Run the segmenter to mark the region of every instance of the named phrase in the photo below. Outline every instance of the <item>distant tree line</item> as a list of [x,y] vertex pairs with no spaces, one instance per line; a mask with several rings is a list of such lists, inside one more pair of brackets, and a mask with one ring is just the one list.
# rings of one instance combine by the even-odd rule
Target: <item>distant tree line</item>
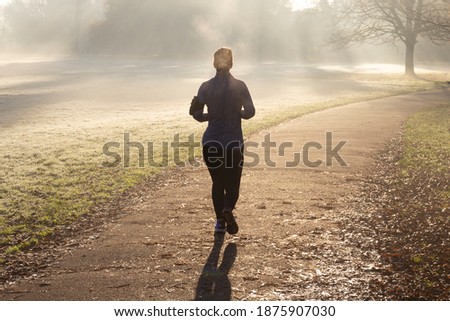
[[[333,48],[324,49],[326,42],[343,45],[368,41],[394,44],[398,41],[405,43],[408,51],[406,64],[413,68],[411,50],[420,37],[426,37],[436,43],[448,45],[450,0],[316,0],[316,6],[311,9],[300,11],[292,11],[289,0],[90,0],[14,0],[2,9],[0,15],[0,50],[30,52],[49,51],[75,54],[126,55],[153,57],[162,59],[203,57],[219,46],[230,46],[244,56],[254,59],[267,60],[289,60],[296,59],[307,62],[323,61]],[[345,59],[345,49],[341,54]]]
[[201,56],[219,46],[231,46],[247,56],[262,59],[287,59],[295,57],[306,59],[316,59],[317,48],[321,46],[326,27],[320,7],[303,12],[291,10],[289,0],[163,0],[14,0],[2,10],[0,42],[2,50],[31,51],[50,50],[81,54],[135,55],[164,58],[182,57],[193,58]]
[[77,52],[81,46],[87,46],[88,34],[93,22],[100,18],[101,0],[14,0],[10,3],[1,9],[0,29],[0,45],[2,50],[17,51],[32,53],[36,51],[47,49],[48,51],[67,52]]

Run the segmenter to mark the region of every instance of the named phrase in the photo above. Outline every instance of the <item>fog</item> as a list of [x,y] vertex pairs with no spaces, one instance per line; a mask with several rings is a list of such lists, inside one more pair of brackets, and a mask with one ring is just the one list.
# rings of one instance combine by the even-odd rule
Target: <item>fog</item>
[[[372,85],[350,79],[344,74],[355,72],[385,73],[402,71],[404,52],[403,47],[367,45],[341,49],[325,44],[332,29],[332,6],[323,0],[305,9],[300,0],[296,2],[296,11],[289,0],[230,0],[224,1],[208,0],[15,0],[0,2],[0,93],[2,98],[0,126],[4,129],[19,124],[50,126],[61,126],[77,118],[79,126],[95,126],[101,120],[115,121],[123,118],[123,111],[137,110],[144,113],[139,116],[157,118],[157,113],[184,116],[186,106],[203,81],[213,76],[212,54],[218,47],[229,46],[234,50],[235,64],[232,74],[247,81],[258,108],[266,109],[329,100],[343,95],[372,92]],[[450,48],[421,40],[416,49],[417,71],[449,72]],[[91,109],[99,112],[94,118]]]
[[[90,56],[139,57],[147,59],[176,60],[184,64],[208,58],[217,47],[230,46],[239,58],[249,63],[273,61],[311,63],[332,63],[337,62],[347,64],[372,62],[383,63],[404,63],[404,47],[362,46],[347,49],[339,49],[325,44],[334,28],[333,19],[333,2],[323,1],[255,0],[229,0],[225,1],[211,0],[64,0],[15,0],[3,2],[0,11],[0,51],[2,57],[52,56],[65,55]],[[449,62],[450,47],[434,45],[421,39],[416,49],[416,62],[426,64]]]
[[[245,139],[251,140],[269,133],[276,135],[280,153],[292,142],[312,143],[326,137],[328,142],[316,152],[329,151],[328,134],[332,132],[335,144],[342,139],[350,147],[349,157],[365,165],[394,132],[408,109],[417,110],[419,98],[405,98],[406,106],[394,111],[401,96],[371,104],[378,98],[447,86],[450,79],[450,49],[448,42],[438,46],[421,37],[415,49],[415,70],[420,78],[405,77],[405,46],[366,44],[343,48],[329,41],[335,30],[334,4],[351,0],[297,0],[294,7],[286,0],[0,0],[0,223],[0,277],[7,281],[2,289],[8,299],[29,299],[26,295],[63,295],[57,284],[68,285],[67,272],[52,273],[67,265],[58,256],[80,247],[82,255],[96,238],[105,245],[105,271],[109,271],[112,260],[119,262],[125,274],[147,272],[141,298],[158,298],[158,291],[179,298],[192,289],[214,221],[208,214],[207,174],[175,171],[143,181],[163,168],[150,164],[174,156],[164,150],[169,145],[171,154],[181,145],[181,161],[191,157],[183,146],[193,136],[198,142],[208,123],[200,123],[189,116],[190,102],[203,82],[215,76],[212,53],[222,46],[232,47],[234,56],[232,74],[248,85],[256,110],[256,116],[242,124]],[[330,234],[338,216],[344,214],[346,220],[352,217],[342,211],[348,204],[366,204],[361,200],[362,178],[370,176],[357,163],[343,169],[295,167],[289,173],[285,165],[272,171],[269,167],[245,173],[246,188],[255,192],[247,195],[241,213],[258,211],[279,222],[271,233],[283,236],[273,242],[283,246],[270,249],[280,252],[303,242],[303,235],[310,245],[323,236],[332,242],[343,236]],[[377,276],[385,267],[375,262],[364,252],[362,258],[329,267],[330,256],[318,257],[303,274],[312,278],[304,293],[320,292],[321,298],[338,299],[344,295],[353,300],[354,280],[362,279],[361,293],[366,294],[366,272]],[[99,299],[100,292],[117,300],[118,288],[134,291],[134,285],[109,286],[113,270],[104,281],[90,284],[87,275],[94,275],[92,261],[86,258],[71,260],[90,263],[89,267],[80,269],[87,291],[69,291],[88,298]],[[146,260],[127,262],[125,252],[109,255],[110,243],[104,235],[113,236],[127,250],[131,247],[151,251]],[[342,271],[345,279],[336,297],[317,286],[318,267],[332,278]],[[306,299],[302,294],[291,292],[292,285],[283,281],[286,291],[271,286],[261,290],[281,298]],[[124,160],[122,166],[106,166],[113,161],[104,148],[112,145]],[[337,108],[328,114],[312,112],[362,101],[363,116],[354,108]],[[19,276],[27,282],[36,278],[38,291],[20,291]],[[183,289],[173,282],[173,272],[164,268],[180,264]],[[269,271],[267,281],[250,279],[263,285],[287,276],[281,269],[278,276]],[[189,260],[179,257],[180,239],[186,238]],[[125,136],[132,140],[131,166],[127,166]],[[240,299],[270,299],[275,296],[247,295],[245,288]],[[340,247],[338,256],[353,254],[353,248]],[[135,241],[120,236],[133,231],[138,227]],[[248,239],[259,246],[266,238],[255,238],[250,234]],[[271,270],[282,258],[274,251]],[[46,274],[61,275],[63,282],[46,278]],[[307,224],[301,235],[294,221]],[[335,250],[323,242],[326,254]],[[149,218],[142,225],[136,215]],[[299,122],[288,121],[310,113]],[[245,264],[245,249],[241,254],[240,264]],[[98,228],[116,232],[98,234]],[[155,283],[153,277],[169,272]],[[152,284],[161,284],[167,291],[161,291]],[[243,267],[252,275],[256,269]],[[78,282],[78,274],[68,278]],[[287,127],[272,127],[283,122]],[[143,158],[140,146],[146,146]],[[139,166],[145,157],[147,166]],[[317,252],[315,246],[305,250]]]
[[[295,1],[297,10],[293,10],[293,3],[287,0],[230,0],[224,1],[210,0],[15,0],[2,2],[0,13],[0,67],[2,71],[0,87],[3,99],[1,124],[7,126],[31,114],[35,117],[39,108],[55,109],[62,108],[85,110],[92,108],[103,109],[111,115],[111,109],[133,108],[133,104],[150,107],[152,111],[184,112],[183,107],[195,93],[200,83],[213,75],[212,54],[218,47],[227,46],[233,48],[235,59],[234,75],[248,82],[255,100],[260,106],[288,105],[330,99],[349,92],[364,91],[366,86],[342,78],[342,72],[398,72],[404,60],[403,47],[364,45],[341,50],[325,44],[333,28],[332,17],[333,7],[326,1],[316,1],[317,5],[306,8],[306,1]],[[416,61],[419,68],[448,72],[449,47],[434,45],[421,39],[416,50]],[[325,91],[323,82],[329,84]]]

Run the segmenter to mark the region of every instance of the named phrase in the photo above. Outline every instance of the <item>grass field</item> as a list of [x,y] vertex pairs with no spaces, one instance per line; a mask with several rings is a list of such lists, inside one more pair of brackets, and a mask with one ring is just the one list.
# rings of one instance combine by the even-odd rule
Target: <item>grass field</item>
[[404,137],[405,149],[401,164],[405,171],[410,170],[428,172],[433,175],[447,175],[450,167],[450,105],[444,105],[430,111],[426,111],[414,114],[408,121],[406,125]]
[[[94,62],[85,62],[80,66],[70,61],[66,62],[19,64],[2,66],[3,74],[0,78],[0,107],[2,118],[0,122],[3,141],[0,148],[0,259],[4,261],[16,252],[32,248],[43,238],[53,233],[56,227],[69,224],[83,215],[89,215],[91,207],[109,199],[162,169],[148,165],[141,168],[137,165],[136,149],[131,155],[131,166],[103,167],[101,163],[110,159],[103,154],[103,144],[113,141],[122,144],[115,151],[122,153],[124,133],[129,133],[132,141],[144,143],[153,142],[159,158],[162,142],[171,142],[178,132],[183,142],[193,132],[199,141],[205,125],[197,123],[187,115],[188,104],[201,82],[211,76],[210,69],[128,64],[124,63],[99,65]],[[358,74],[317,72],[301,69],[294,76],[291,69],[271,69],[266,74],[247,68],[238,78],[246,79],[255,102],[258,116],[243,125],[246,136],[291,118],[319,110],[352,102],[405,93],[432,89],[441,86],[448,74],[423,75],[427,80],[409,80],[397,75]],[[187,154],[182,154],[182,159],[187,160]]]
[[[418,300],[447,300],[449,291],[449,242],[448,233],[450,226],[450,187],[449,183],[450,171],[450,105],[445,105],[413,114],[406,122],[401,143],[392,145],[389,151],[390,161],[384,163],[380,176],[388,182],[382,190],[386,199],[378,217],[374,229],[379,231],[376,236],[380,239],[379,246],[382,257],[387,258],[397,273],[393,277],[401,286],[396,289],[406,298]],[[391,229],[384,228],[385,226],[396,227]],[[382,199],[382,194],[374,196]]]
[[[442,213],[450,212],[450,187],[449,183],[450,171],[450,105],[443,105],[435,108],[434,110],[417,113],[410,117],[405,127],[404,140],[404,150],[402,158],[399,163],[402,169],[401,174],[406,183],[413,181],[422,188],[416,191],[418,197],[423,194],[430,195],[430,202],[429,206],[439,206]],[[428,206],[426,200],[422,200],[424,207]],[[444,222],[446,214],[442,216]],[[420,180],[422,184],[417,184]],[[431,199],[436,200],[431,203]]]

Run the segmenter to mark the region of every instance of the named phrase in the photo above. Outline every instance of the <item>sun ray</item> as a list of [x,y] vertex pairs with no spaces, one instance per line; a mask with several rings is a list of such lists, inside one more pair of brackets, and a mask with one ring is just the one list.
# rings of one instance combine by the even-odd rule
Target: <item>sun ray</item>
[[297,11],[298,11],[314,7],[316,5],[317,1],[311,0],[290,0],[292,6],[292,10]]

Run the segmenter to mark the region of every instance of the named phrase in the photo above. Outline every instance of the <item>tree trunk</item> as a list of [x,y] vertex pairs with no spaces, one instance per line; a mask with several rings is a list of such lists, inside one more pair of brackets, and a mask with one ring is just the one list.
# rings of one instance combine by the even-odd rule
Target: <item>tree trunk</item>
[[405,66],[405,75],[411,77],[416,77],[416,75],[414,69],[414,49],[416,41],[410,41],[406,43],[406,47]]

